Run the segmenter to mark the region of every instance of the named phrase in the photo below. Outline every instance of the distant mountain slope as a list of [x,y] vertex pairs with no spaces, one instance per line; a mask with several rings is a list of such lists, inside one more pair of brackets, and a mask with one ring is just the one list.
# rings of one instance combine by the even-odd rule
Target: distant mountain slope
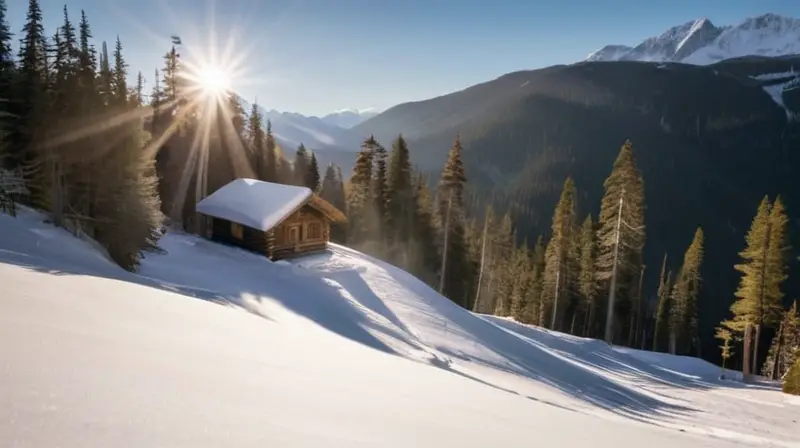
[[323,122],[343,128],[348,129],[357,125],[368,119],[378,115],[378,111],[371,109],[362,110],[344,109],[326,115],[320,118]]
[[707,18],[685,23],[671,28],[658,36],[649,38],[634,47],[615,45],[608,45],[592,53],[587,57],[587,61],[615,61],[619,60],[661,62],[682,62],[701,65],[709,64],[726,59],[752,55],[761,56],[780,56],[800,53],[800,19],[785,17],[774,14],[765,14],[760,16],[749,18],[735,26],[716,27]]
[[[294,154],[301,143],[316,154],[321,171],[330,163],[340,166],[345,174],[348,174],[355,160],[355,154],[359,149],[364,137],[356,130],[344,128],[317,117],[308,117],[298,113],[282,112],[260,108],[266,125],[267,119],[271,122],[273,133],[288,160],[293,160]],[[245,111],[250,112],[252,105],[241,97],[240,100]]]
[[[769,58],[748,56],[703,67],[678,63],[592,62],[512,73],[456,93],[424,101],[399,105],[356,127],[362,133],[374,132],[385,143],[400,132],[408,136],[413,162],[437,175],[457,132],[461,135],[467,174],[477,199],[489,197],[501,209],[510,208],[517,217],[518,235],[532,239],[549,230],[553,209],[565,176],[573,176],[579,189],[581,214],[596,214],[603,191],[602,185],[624,140],[630,137],[645,180],[647,229],[645,292],[654,292],[659,261],[667,251],[674,270],[697,225],[704,226],[708,241],[701,306],[706,352],[713,357],[717,352],[710,328],[726,315],[738,276],[733,269],[756,205],[764,194],[783,194],[790,210],[800,210],[800,188],[795,180],[800,161],[800,128],[794,117],[800,110],[800,82],[792,67],[800,67],[800,57]],[[795,284],[788,286],[787,297],[800,292]]]

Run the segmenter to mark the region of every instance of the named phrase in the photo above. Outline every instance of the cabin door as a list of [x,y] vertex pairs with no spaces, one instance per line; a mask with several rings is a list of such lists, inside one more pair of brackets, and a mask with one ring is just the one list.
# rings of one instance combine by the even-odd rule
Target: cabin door
[[300,224],[289,225],[288,232],[288,242],[296,247],[300,241]]

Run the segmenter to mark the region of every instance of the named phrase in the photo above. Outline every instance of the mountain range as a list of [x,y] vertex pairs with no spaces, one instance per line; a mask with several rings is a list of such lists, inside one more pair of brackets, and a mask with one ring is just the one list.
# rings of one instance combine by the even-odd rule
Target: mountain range
[[[278,143],[284,150],[285,155],[291,159],[294,153],[301,144],[315,152],[319,164],[323,168],[332,163],[341,166],[347,171],[352,164],[354,159],[353,153],[360,149],[363,136],[351,128],[369,118],[377,115],[378,111],[368,110],[361,111],[355,110],[342,110],[321,117],[307,116],[297,113],[270,110],[260,107],[263,118],[270,121],[274,135]],[[251,111],[252,105],[240,96],[239,100],[246,111]]]
[[377,116],[380,112],[373,108],[360,110],[358,109],[345,109],[333,112],[320,118],[323,122],[343,128],[349,129],[372,117]]
[[[734,26],[717,26],[707,19],[694,20],[671,28],[659,35],[647,39],[635,46],[619,45],[607,45],[590,54],[585,61],[615,61],[678,62],[699,65],[706,65],[723,60],[747,56],[779,56],[800,53],[800,20],[773,14],[766,14],[749,18]],[[297,148],[301,142],[308,148],[331,156],[328,161],[347,165],[347,158],[340,154],[356,152],[365,136],[359,125],[380,115],[379,111],[372,109],[344,109],[320,117],[270,110],[262,110],[266,118],[270,119],[278,140],[288,152]],[[370,127],[380,132],[391,133],[404,128],[407,136],[415,137],[420,133],[425,133],[424,117],[398,117],[399,123],[383,120],[371,121]],[[458,122],[457,116],[471,113],[467,111],[454,110],[453,123]],[[490,103],[503,102],[503,96],[489,99]]]
[[588,55],[586,61],[621,61],[672,62],[681,62],[699,65],[705,65],[727,59],[752,55],[765,56],[778,56],[800,53],[800,20],[773,14],[765,14],[760,16],[749,18],[734,26],[716,26],[706,18],[692,21],[670,28],[658,36],[651,37],[633,47],[622,45],[607,45]]
[[[372,134],[387,148],[400,132],[408,141],[413,165],[437,178],[456,135],[460,135],[472,206],[479,210],[489,202],[500,212],[509,211],[514,217],[519,238],[531,240],[549,232],[551,215],[565,178],[571,175],[579,188],[579,213],[596,215],[605,179],[623,142],[630,137],[645,180],[647,237],[645,291],[648,295],[655,291],[657,268],[666,252],[672,271],[680,269],[680,258],[698,225],[705,229],[707,250],[703,276],[705,285],[699,302],[701,321],[715,323],[726,317],[738,276],[733,268],[756,206],[765,194],[781,194],[790,212],[800,209],[800,186],[796,181],[796,170],[800,165],[800,73],[800,21],[767,13],[734,26],[718,27],[704,19],[682,24],[632,47],[613,45],[604,47],[579,63],[511,73],[457,92],[422,101],[400,104],[346,129],[333,120],[266,110],[274,131],[286,149],[295,149],[300,140],[316,152],[321,163],[338,163],[347,176],[363,137]],[[701,337],[706,351],[717,352],[710,325]],[[787,288],[787,298],[800,295],[800,276],[793,276]],[[792,234],[800,236],[800,222],[792,221]]]

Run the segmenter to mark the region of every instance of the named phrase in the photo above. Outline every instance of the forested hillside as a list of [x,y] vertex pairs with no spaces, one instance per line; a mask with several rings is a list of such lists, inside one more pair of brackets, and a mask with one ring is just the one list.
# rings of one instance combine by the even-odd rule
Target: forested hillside
[[[749,57],[702,67],[679,64],[655,64],[636,62],[586,63],[508,74],[493,81],[425,102],[402,104],[358,126],[365,132],[375,130],[376,136],[396,123],[396,131],[408,135],[412,156],[422,169],[435,171],[443,162],[448,141],[455,132],[460,132],[474,209],[480,210],[489,202],[501,211],[511,210],[519,241],[549,234],[550,218],[565,178],[570,175],[576,183],[579,215],[597,215],[604,180],[622,142],[629,138],[644,178],[647,234],[644,255],[645,272],[643,293],[654,308],[659,272],[665,253],[668,268],[677,271],[682,254],[696,228],[702,225],[707,241],[700,306],[701,332],[705,356],[717,357],[712,325],[727,315],[739,274],[732,268],[756,206],[765,194],[780,194],[790,212],[800,206],[800,192],[794,179],[794,167],[799,166],[800,126],[791,115],[800,110],[800,91],[793,67],[800,61],[798,57],[770,58]],[[790,221],[791,235],[798,235],[796,221]],[[791,291],[799,290],[790,278],[786,286]]]

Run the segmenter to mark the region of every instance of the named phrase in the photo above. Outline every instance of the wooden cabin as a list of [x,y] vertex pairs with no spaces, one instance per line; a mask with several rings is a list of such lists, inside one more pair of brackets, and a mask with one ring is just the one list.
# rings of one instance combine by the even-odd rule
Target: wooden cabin
[[331,224],[343,224],[347,222],[345,215],[331,204],[313,193],[309,188],[277,184],[250,179],[237,179],[197,203],[196,211],[210,218],[206,234],[212,240],[260,253],[274,260],[325,250],[329,241]]

